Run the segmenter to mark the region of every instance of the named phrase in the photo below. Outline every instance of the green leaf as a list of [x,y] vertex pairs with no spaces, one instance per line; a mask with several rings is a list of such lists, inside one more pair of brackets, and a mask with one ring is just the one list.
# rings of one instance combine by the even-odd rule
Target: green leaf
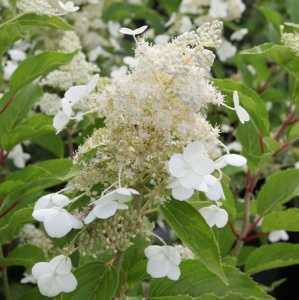
[[298,139],[299,137],[299,122],[295,124],[290,128],[290,129],[288,133],[288,138],[291,140]]
[[299,18],[298,1],[296,0],[286,0],[285,3],[286,3],[286,7],[287,11],[290,16],[292,21],[295,23],[299,23]]
[[265,138],[261,136],[251,121],[239,126],[236,133],[237,140],[241,143],[242,147],[242,153],[248,160],[248,165],[251,170],[257,169],[260,165],[268,160],[271,156],[271,152],[268,148],[265,142]]
[[13,74],[10,81],[10,92],[14,94],[16,92],[21,88],[39,77],[47,75],[50,72],[60,67],[61,66],[70,62],[74,56],[76,52],[71,53],[51,52],[46,52],[30,57],[25,60],[21,63]]
[[11,131],[25,118],[33,105],[40,98],[42,94],[41,88],[36,85],[30,84],[22,88],[14,97],[9,93],[4,96],[0,101],[0,107],[2,108],[7,105],[8,101],[10,103],[2,113],[0,113],[0,143],[4,148],[4,145],[7,141]]
[[141,238],[136,238],[134,244],[127,249],[123,255],[121,268],[122,276],[127,284],[133,284],[144,279],[144,278],[148,276],[146,272],[146,264],[147,262],[144,254],[144,250],[148,244],[145,240]]
[[25,208],[19,210],[12,214],[12,215],[9,219],[8,223],[0,228],[0,244],[2,244],[13,239],[18,233],[21,229],[26,223],[32,223],[33,220],[32,215],[32,209],[30,208]]
[[[226,285],[216,276],[210,272],[197,260],[187,260],[182,262],[180,266],[182,274],[179,280],[175,281],[172,281],[168,279],[158,279],[152,280],[149,293],[150,297],[176,296],[179,295],[188,295],[194,297],[204,296],[212,292],[216,297],[227,297],[233,293],[235,295],[241,297],[238,299],[251,299],[262,300],[273,299],[272,297],[267,295],[263,289],[248,276],[232,266],[224,266],[225,273],[228,279],[228,285]],[[225,299],[230,300],[230,298],[226,298]]]
[[64,157],[64,143],[61,137],[54,132],[55,133],[51,133],[44,135],[40,136],[36,138],[31,138],[31,141],[35,144],[36,144],[52,153],[56,156],[60,158]]
[[257,199],[257,208],[259,216],[263,216],[272,210],[279,205],[283,204],[287,202],[295,196],[299,195],[299,169],[290,169],[286,170],[277,172],[269,177],[259,193]]
[[253,56],[260,55],[270,60],[275,62],[280,65],[288,72],[298,78],[299,76],[299,57],[292,50],[285,46],[276,44],[266,43],[247,50],[242,51],[240,54],[246,56]]
[[117,291],[118,285],[118,272],[114,268],[110,268],[100,263],[92,263],[88,264],[81,267],[75,271],[75,275],[78,281],[78,286],[75,291],[69,294],[64,294],[61,299],[66,300],[95,300],[93,299],[102,300],[112,300]]
[[251,253],[247,259],[245,265],[245,271],[248,273],[257,273],[265,270],[299,264],[299,245],[292,244],[286,243],[276,243],[274,244],[261,246]]
[[3,145],[6,150],[10,150],[12,148],[16,145],[26,140],[31,140],[35,138],[40,138],[40,136],[51,133],[55,133],[52,124],[52,119],[48,116],[41,114],[36,114],[26,119],[24,122],[23,122],[18,125],[8,133],[0,138]]
[[45,257],[42,249],[37,247],[33,245],[23,245],[16,248],[6,257],[4,259],[0,259],[0,264],[3,266],[25,266],[26,268],[30,268],[36,263],[41,261],[45,261]]
[[8,181],[23,181],[23,188],[26,187],[27,189],[31,188],[40,189],[40,190],[54,186],[60,184],[68,179],[68,174],[71,169],[72,165],[72,161],[67,159],[54,159],[40,162],[29,166],[23,169],[10,174],[6,179]]
[[188,203],[173,200],[160,207],[165,218],[174,230],[179,238],[185,243],[208,269],[219,277],[223,282],[227,283],[226,277],[223,271],[223,268],[221,260],[219,247],[213,231],[207,224],[201,215],[190,205]]
[[171,14],[177,11],[178,8],[181,3],[181,0],[170,0],[172,1],[166,0],[160,0],[159,3],[160,6],[169,14]]
[[282,211],[275,211],[268,214],[263,218],[262,226],[262,230],[266,232],[277,230],[285,230],[290,231],[299,232],[299,209],[297,208],[292,208]]
[[156,11],[149,8],[143,5],[132,4],[117,2],[112,4],[106,8],[103,14],[103,18],[106,22],[110,20],[120,22],[126,19],[137,20],[144,20],[150,27],[154,28],[157,33],[162,33],[164,30],[164,20]]
[[252,89],[236,81],[229,79],[215,79],[214,82],[215,86],[219,88],[221,91],[232,94],[234,91],[238,91],[240,98],[240,102],[245,108],[249,113],[253,122],[257,128],[259,128],[261,132],[265,135],[269,135],[269,118],[267,110],[264,102],[262,98]]
[[60,18],[55,16],[38,15],[31,13],[26,13],[28,14],[23,14],[12,19],[11,19],[4,23],[0,25],[0,58],[8,48],[15,42],[20,39],[28,33],[33,31],[34,29],[38,29],[42,27],[55,29],[68,30],[72,30],[72,26],[70,26],[67,22]]
[[280,30],[280,26],[283,22],[283,17],[275,10],[267,6],[260,6],[259,9],[262,13],[268,22],[272,24],[278,32]]

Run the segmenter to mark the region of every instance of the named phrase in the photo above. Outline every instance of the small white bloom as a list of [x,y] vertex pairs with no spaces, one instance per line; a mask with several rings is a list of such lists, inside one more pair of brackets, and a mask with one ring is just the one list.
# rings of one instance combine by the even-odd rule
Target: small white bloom
[[10,151],[7,157],[13,161],[14,165],[18,168],[24,168],[26,164],[27,161],[31,158],[30,154],[23,152],[23,148],[22,148],[21,144],[18,144]]
[[130,35],[134,37],[137,35],[139,35],[143,33],[147,30],[148,26],[146,25],[143,26],[138,28],[134,30],[124,27],[120,28],[119,31],[121,33],[125,35]]
[[217,50],[217,54],[221,62],[226,62],[226,61],[234,56],[235,56],[236,52],[237,52],[237,48],[232,44],[228,41],[227,40],[223,40],[223,42],[219,48]]
[[215,205],[210,205],[212,206],[202,208],[198,210],[207,223],[211,228],[214,226],[219,227],[217,228],[222,228],[227,224],[228,220],[228,213],[223,209]]
[[211,175],[207,175],[206,177],[205,175],[205,181],[207,185],[207,189],[205,192],[205,196],[206,194],[207,198],[213,201],[218,201],[225,198],[221,183],[217,178]]
[[233,97],[234,108],[238,117],[238,118],[242,124],[249,121],[250,120],[250,116],[246,110],[240,105],[240,101],[238,92],[234,90]]
[[17,68],[18,67],[18,63],[14,61],[8,60],[4,65],[4,72],[3,76],[4,80],[8,81],[14,72]]
[[59,110],[56,114],[53,119],[53,126],[56,130],[56,133],[58,133],[62,131],[66,126],[68,123],[70,119],[71,118],[67,115],[61,110]]
[[299,169],[299,161],[295,163],[294,166],[296,169]]
[[174,177],[170,184],[170,188],[172,189],[172,196],[176,199],[182,201],[189,199],[193,194],[195,190],[204,192],[210,200],[217,201],[224,198],[224,195],[221,183],[217,178],[211,175],[214,170],[222,168],[227,164],[232,164],[237,165],[241,164],[239,156],[237,155],[227,155],[222,157],[221,160],[214,161],[209,158],[207,152],[206,152],[204,143],[198,141],[190,143],[184,150],[183,154],[174,154],[168,162],[169,173]]
[[179,267],[180,261],[181,263],[181,258],[179,253],[175,247],[167,246],[150,246],[145,249],[145,255],[148,259],[147,266],[147,273],[151,275],[154,278],[158,278],[167,277],[172,280],[178,280],[181,273]]
[[186,189],[195,189],[201,191],[206,191],[206,185],[204,181],[204,176],[211,174],[215,170],[214,166],[214,162],[208,157],[204,144],[198,141],[191,143],[184,149],[183,154],[174,154],[171,158],[168,163],[169,171],[172,176],[178,179],[179,183]]
[[23,275],[23,277],[20,282],[20,283],[25,284],[31,283],[32,284],[36,284],[37,282],[37,281],[34,277],[34,276],[26,272]]
[[79,229],[83,227],[83,225],[81,221],[67,211],[63,207],[67,206],[70,202],[69,198],[63,195],[59,194],[48,194],[38,199],[35,205],[34,210],[32,215],[34,219],[43,223],[45,230],[50,237],[56,238],[60,238],[64,236],[69,233],[73,229]]
[[26,57],[26,53],[23,51],[19,49],[12,49],[8,51],[8,53],[11,59],[16,62],[23,61]]
[[246,28],[242,28],[239,30],[234,32],[230,37],[231,40],[240,41],[248,34],[248,29]]
[[129,188],[119,188],[105,195],[98,200],[95,201],[91,204],[96,204],[93,208],[89,213],[84,220],[84,224],[89,224],[97,218],[102,219],[107,219],[111,217],[119,210],[123,210],[128,209],[127,203],[131,200],[134,195],[139,195],[139,192],[133,189]]
[[222,0],[211,0],[209,12],[209,16],[213,17],[214,18],[226,18],[228,15],[228,5],[226,1]]
[[99,77],[100,76],[96,75],[85,85],[74,86],[70,88],[66,91],[62,100],[62,110],[58,111],[53,120],[53,126],[56,130],[58,134],[67,124],[70,121],[74,114],[73,110],[74,106],[85,100],[94,90],[98,81]]
[[287,232],[284,230],[278,230],[270,232],[268,236],[268,240],[272,243],[274,243],[280,241],[280,240],[285,241],[289,240],[289,236]]
[[176,179],[172,181],[169,186],[171,189],[172,197],[177,200],[182,201],[183,201],[187,200],[191,198],[194,192],[194,189],[192,188],[186,188],[183,186],[181,184],[178,179]]
[[75,290],[77,286],[77,281],[75,277],[71,272],[72,266],[71,259],[63,255],[55,256],[50,262],[40,262],[35,264],[32,269],[32,274],[37,282],[38,287],[41,294],[47,297],[54,297],[63,292],[65,293],[69,293]]
[[233,141],[235,142],[230,143],[227,145],[227,149],[230,151],[241,152],[242,150],[242,145],[237,141]]
[[64,3],[60,1],[59,0],[59,4],[62,9],[66,12],[68,13],[72,13],[78,11],[79,9],[79,7],[74,5],[75,4],[71,1],[66,1],[68,2]]
[[236,154],[226,154],[222,156],[215,161],[216,166],[220,169],[223,168],[228,165],[239,167],[242,167],[246,165],[247,164],[247,160],[244,156]]

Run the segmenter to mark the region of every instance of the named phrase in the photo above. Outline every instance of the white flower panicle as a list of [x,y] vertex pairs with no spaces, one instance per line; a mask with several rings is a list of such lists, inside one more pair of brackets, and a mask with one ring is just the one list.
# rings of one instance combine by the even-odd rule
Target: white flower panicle
[[171,246],[150,246],[145,249],[145,255],[148,259],[147,266],[147,273],[151,275],[151,277],[156,278],[161,278],[166,277],[174,281],[178,280],[181,274],[179,267],[181,260],[180,254],[176,248]]
[[77,218],[69,213],[64,207],[70,204],[70,199],[66,196],[59,194],[47,194],[38,199],[34,207],[34,210],[32,215],[34,219],[43,223],[45,230],[50,237],[56,238],[60,238],[64,236],[69,233],[73,229],[79,229],[83,227],[83,223]]
[[58,0],[19,0],[21,1],[17,1],[17,8],[24,12],[33,12],[38,14],[47,15],[55,15],[59,16],[64,15],[75,12],[80,8],[76,6],[75,6],[73,2],[71,1],[66,1],[66,2]]
[[32,269],[32,276],[37,282],[38,287],[41,294],[47,297],[55,297],[61,293],[69,293],[75,290],[77,286],[77,281],[75,277],[71,272],[72,268],[72,264],[70,258],[63,255],[55,256],[50,262],[40,262],[35,264]]

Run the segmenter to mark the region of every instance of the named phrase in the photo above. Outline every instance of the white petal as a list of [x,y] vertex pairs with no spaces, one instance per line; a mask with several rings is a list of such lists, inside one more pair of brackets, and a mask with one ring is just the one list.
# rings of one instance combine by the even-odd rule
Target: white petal
[[134,30],[134,35],[138,35],[143,33],[147,30],[148,26],[147,25],[143,25],[145,26],[142,26]]
[[53,120],[53,126],[56,130],[56,133],[58,133],[64,129],[68,123],[70,119],[63,111],[59,111],[55,116]]
[[101,200],[102,203],[97,204],[93,209],[93,213],[97,218],[102,219],[106,219],[112,216],[116,213],[118,205],[117,202],[113,201],[111,201]]
[[212,173],[215,169],[215,165],[213,161],[214,160],[212,160],[208,158],[199,158],[198,160],[193,162],[192,167],[193,170],[200,175],[207,175]]
[[77,229],[81,229],[83,227],[83,223],[76,217],[71,214],[68,215],[70,221],[72,225],[72,228]]
[[59,255],[55,257],[49,262],[51,266],[55,271],[56,274],[58,274],[62,275],[70,273],[72,268],[72,264],[70,258],[66,256],[62,255]]
[[214,201],[218,201],[225,198],[224,195],[223,189],[220,181],[215,177],[211,175],[209,175],[205,177],[205,181],[207,182],[207,191],[205,191],[206,196],[211,200]]
[[44,222],[44,221],[49,214],[50,212],[51,214],[51,208],[47,209],[37,209],[33,211],[32,215],[34,219],[40,222]]
[[179,265],[181,261],[180,253],[178,251],[175,247],[169,246],[163,246],[163,248],[165,255],[172,264]]
[[134,35],[134,31],[128,28],[124,27],[122,28],[121,29],[120,27],[119,32],[126,35]]
[[89,94],[92,93],[95,89],[98,81],[99,79],[99,75],[97,74],[93,76],[86,86],[87,90],[88,95]]
[[286,231],[282,230],[275,230],[277,231],[272,231],[268,236],[269,241],[273,243],[276,242],[281,241],[279,240],[287,241],[289,238],[289,236]]
[[47,274],[40,277],[37,282],[38,287],[41,294],[48,297],[54,297],[58,295],[61,292],[56,282],[55,277],[53,274]]
[[60,207],[62,208],[70,204],[70,200],[67,196],[60,194],[54,193],[56,194],[51,194],[51,200],[56,207]]
[[59,287],[62,292],[69,293],[75,290],[78,284],[75,276],[71,273],[63,275],[60,275],[56,277],[56,281]]
[[152,245],[145,248],[144,252],[146,257],[149,258],[153,258],[162,253],[162,247],[160,246],[154,245]]
[[209,226],[212,227],[215,225],[219,228],[221,228],[225,226],[227,224],[228,220],[228,216],[227,212],[223,209],[220,208],[215,205],[210,205],[212,206],[201,208],[199,211]]
[[194,190],[192,189],[188,189],[184,187],[177,181],[177,182],[172,185],[172,197],[177,200],[182,201],[186,200],[192,197]]
[[129,206],[125,204],[121,203],[117,203],[117,209],[120,210],[125,210],[129,208]]
[[235,154],[226,154],[228,155],[224,155],[223,158],[229,166],[230,165],[240,167],[246,165],[247,161],[247,160],[244,156]]
[[52,196],[55,194],[47,194],[49,195],[45,195],[39,198],[36,202],[34,208],[34,210],[40,209],[51,208],[52,206]]
[[71,224],[68,214],[70,214],[66,211],[62,209],[56,210],[54,212],[54,209],[48,209],[52,211],[45,217],[44,222],[44,226],[45,230],[50,237],[56,238],[60,238],[64,236],[70,232],[72,228],[72,222]]
[[47,262],[39,262],[34,265],[32,269],[32,273],[33,277],[37,280],[39,277],[48,273],[52,273],[52,269],[49,263]]
[[233,94],[233,99],[234,107],[236,108],[240,106],[240,104],[239,95],[237,91],[234,91]]
[[96,218],[96,217],[93,213],[92,211],[90,212],[89,213],[85,218],[84,221],[85,224],[89,224],[93,222]]
[[186,161],[191,163],[195,161],[200,157],[206,157],[207,155],[206,148],[204,143],[200,141],[196,141],[187,145],[185,149],[183,154],[184,158]]
[[239,107],[236,107],[236,113],[239,119],[242,124],[249,121],[250,120],[250,116],[246,110],[241,106],[237,106]]
[[179,181],[182,186],[188,189],[194,189],[199,186],[200,183],[204,180],[202,176],[199,175],[191,170],[187,172],[187,173],[184,177],[178,178]]
[[178,280],[181,274],[180,268],[176,265],[175,264],[171,264],[169,265],[169,269],[167,275],[167,276],[170,280],[174,280],[174,281]]
[[187,166],[183,158],[183,155],[181,154],[173,154],[168,163],[169,171],[172,176],[177,177],[182,177],[186,175],[187,171]]
[[64,95],[64,97],[62,100],[63,110],[66,115],[70,116],[72,113],[72,107],[86,97],[88,93],[87,92],[87,86],[85,85],[77,85],[79,86],[74,86],[68,89]]
[[228,218],[229,218],[228,214],[225,209],[220,209],[217,215],[216,224],[215,222],[216,227],[221,228],[225,227],[228,222]]
[[152,278],[160,278],[164,277],[168,274],[169,268],[169,263],[167,260],[163,260],[149,259],[147,265],[147,273],[150,274]]

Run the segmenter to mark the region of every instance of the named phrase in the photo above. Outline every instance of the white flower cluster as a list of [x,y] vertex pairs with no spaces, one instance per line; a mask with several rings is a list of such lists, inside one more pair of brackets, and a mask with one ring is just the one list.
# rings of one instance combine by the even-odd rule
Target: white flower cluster
[[283,43],[284,44],[291,49],[299,56],[299,32],[282,32],[281,38]]
[[[177,32],[182,33],[190,30],[193,28],[194,24],[198,26],[204,22],[213,20],[214,19],[219,19],[231,21],[240,19],[246,7],[242,0],[183,0],[179,8],[179,14],[173,16],[168,23],[171,25],[169,32],[173,33]],[[223,38],[223,42],[217,52],[219,59],[224,62],[233,57],[236,54],[237,48],[229,41]],[[248,31],[246,28],[242,28],[234,32],[230,38],[233,41],[238,41],[242,40]]]
[[33,12],[38,14],[53,15],[63,15],[77,11],[80,7],[75,6],[73,2],[72,1],[54,0],[19,0],[21,1],[17,1],[17,8],[24,12]]

